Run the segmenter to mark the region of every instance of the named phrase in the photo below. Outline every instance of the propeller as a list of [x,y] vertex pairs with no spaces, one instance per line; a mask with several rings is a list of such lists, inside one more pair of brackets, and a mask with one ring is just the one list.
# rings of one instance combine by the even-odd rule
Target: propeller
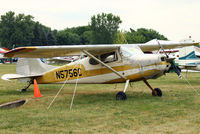
[[179,77],[180,78],[182,78],[180,70],[178,69],[174,62],[174,59],[176,58],[169,58],[169,54],[168,56],[166,52],[165,52],[163,47],[158,40],[156,40],[161,49],[167,58],[166,60],[171,64],[171,66],[175,72]]

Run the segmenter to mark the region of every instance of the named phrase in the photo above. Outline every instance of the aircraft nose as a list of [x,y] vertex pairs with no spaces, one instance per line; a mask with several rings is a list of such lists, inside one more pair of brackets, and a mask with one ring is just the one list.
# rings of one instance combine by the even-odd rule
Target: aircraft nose
[[160,55],[159,57],[161,62],[161,64],[165,65],[165,67],[163,69],[166,73],[169,69],[171,65],[171,63],[174,59],[175,58],[170,58],[164,55]]

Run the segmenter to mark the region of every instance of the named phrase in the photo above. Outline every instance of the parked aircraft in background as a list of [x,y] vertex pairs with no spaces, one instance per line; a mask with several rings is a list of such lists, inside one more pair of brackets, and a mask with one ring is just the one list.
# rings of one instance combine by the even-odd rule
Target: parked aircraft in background
[[48,58],[45,59],[46,63],[49,63],[47,64],[52,63],[69,63],[77,60],[81,57],[79,56],[66,56],[62,57],[58,57]]
[[[17,74],[6,74],[2,76],[2,79],[7,80],[16,79],[20,80],[24,82],[28,82],[29,84],[24,90],[25,90],[36,80],[38,84],[63,83],[125,83],[124,90],[117,93],[116,98],[118,100],[126,100],[126,95],[125,93],[128,86],[129,82],[133,82],[142,80],[151,90],[153,96],[162,96],[162,91],[158,88],[152,88],[147,81],[149,79],[155,79],[165,74],[172,65],[177,73],[180,77],[180,74],[174,65],[173,58],[169,58],[165,53],[164,55],[158,54],[145,54],[144,52],[162,49],[166,49],[187,46],[196,45],[199,43],[191,42],[187,43],[187,42],[182,43],[178,42],[166,41],[159,40],[155,40],[144,44],[124,44],[120,45],[116,44],[104,45],[78,45],[50,46],[44,46],[22,47],[14,49],[4,54],[5,57],[18,57],[23,58],[18,60],[16,70]],[[48,65],[41,62],[41,60],[35,58],[48,58],[62,56],[69,56],[73,55],[77,55],[88,56],[60,67]]]
[[[185,47],[172,49],[165,49],[164,52],[167,53],[168,56],[172,58],[175,58],[174,63],[175,61],[175,64],[179,70],[185,69],[188,70],[193,70],[200,71],[200,48],[197,46],[189,46]],[[179,42],[192,42],[190,43],[194,42],[191,38],[191,37],[188,39],[184,39]],[[163,51],[161,50],[159,51],[153,51],[152,53],[156,54],[157,53],[161,53],[162,55]]]
[[0,63],[5,63],[5,62],[7,58],[2,55],[10,50],[6,48],[0,48]]
[[9,51],[9,49],[5,48],[0,48],[0,58],[6,58],[4,57],[3,57],[3,53],[5,53]]
[[179,58],[180,59],[176,60],[177,65],[178,63],[179,68],[183,69],[192,70],[200,71],[200,48],[195,46],[189,46],[191,47],[186,47],[179,49]]

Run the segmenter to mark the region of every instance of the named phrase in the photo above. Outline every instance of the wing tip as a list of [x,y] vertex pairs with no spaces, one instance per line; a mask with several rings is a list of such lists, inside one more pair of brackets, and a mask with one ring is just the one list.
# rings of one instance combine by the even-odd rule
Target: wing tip
[[5,75],[1,76],[1,79],[6,81],[10,81],[9,76],[9,74],[3,74]]
[[36,47],[18,47],[20,48],[16,48],[9,51],[5,53],[4,52],[4,57],[8,57],[9,58],[13,57],[18,54],[23,54],[25,52],[30,52],[36,49]]

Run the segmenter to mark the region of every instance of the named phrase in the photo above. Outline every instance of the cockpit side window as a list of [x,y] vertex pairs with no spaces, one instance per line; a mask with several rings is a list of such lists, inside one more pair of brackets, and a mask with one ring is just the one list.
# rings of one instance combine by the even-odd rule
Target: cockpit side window
[[113,62],[118,60],[117,53],[115,52],[109,52],[111,53],[107,53],[100,55],[100,60],[105,63],[108,63]]
[[[89,62],[91,65],[98,65],[100,63],[95,60],[96,59],[91,58],[90,57]],[[95,57],[99,59],[98,55],[97,57],[96,55]]]

